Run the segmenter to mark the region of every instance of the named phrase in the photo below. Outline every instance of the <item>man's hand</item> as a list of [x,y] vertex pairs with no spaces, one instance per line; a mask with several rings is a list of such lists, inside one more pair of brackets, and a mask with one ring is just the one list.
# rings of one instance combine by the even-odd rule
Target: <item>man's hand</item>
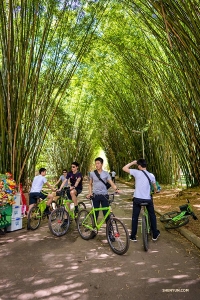
[[116,192],[114,193],[118,194],[122,193],[122,191],[118,189],[114,191]]
[[94,195],[90,194],[89,194],[85,197],[88,199],[89,199]]

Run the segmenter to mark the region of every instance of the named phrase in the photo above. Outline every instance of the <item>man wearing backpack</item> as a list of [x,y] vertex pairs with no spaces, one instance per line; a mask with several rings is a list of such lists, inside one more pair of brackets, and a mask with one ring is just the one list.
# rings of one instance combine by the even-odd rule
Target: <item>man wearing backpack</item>
[[[154,192],[157,192],[156,182],[155,177],[152,173],[148,172],[146,168],[147,165],[145,159],[141,159],[137,160],[132,161],[134,162],[129,163],[122,168],[123,170],[124,171],[135,177],[135,188],[133,201],[132,224],[132,229],[130,237],[131,242],[132,241],[137,241],[136,234],[137,234],[138,220],[141,208],[141,203],[148,203],[147,208],[149,215],[151,224],[151,228],[153,233],[152,241],[156,241],[160,234],[160,232],[157,228],[156,217],[154,209],[153,200],[151,194],[151,184],[153,184],[154,188]],[[137,165],[138,169],[131,169],[129,168],[134,165]]]

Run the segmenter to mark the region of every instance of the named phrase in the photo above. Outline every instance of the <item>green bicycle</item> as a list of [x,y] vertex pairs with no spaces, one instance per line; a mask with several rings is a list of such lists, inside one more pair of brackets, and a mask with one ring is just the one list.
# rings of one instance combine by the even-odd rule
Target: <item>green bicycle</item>
[[[49,228],[52,234],[58,237],[62,236],[66,234],[72,221],[77,219],[77,214],[75,214],[75,211],[70,209],[70,204],[74,202],[68,198],[67,194],[67,190],[69,190],[69,188],[64,188],[61,192],[61,197],[57,200],[60,205],[60,207],[59,207],[52,211],[52,212],[49,217],[49,221],[48,222]],[[86,206],[84,202],[79,202],[78,205],[79,210],[84,209],[86,209]]]
[[[46,204],[47,198],[43,199],[42,199],[38,197],[37,199],[37,203],[30,209],[27,219],[27,229],[35,230],[40,226],[41,220],[43,220],[47,217],[48,219],[49,215],[45,210],[46,208]],[[43,191],[41,191],[45,194],[48,194]],[[51,205],[50,209],[53,209]]]
[[141,221],[141,229],[143,242],[143,246],[145,251],[148,251],[148,244],[149,236],[151,233],[151,229],[150,220],[147,208],[145,207],[149,204],[147,203],[141,203],[141,216],[142,214]]
[[[106,235],[109,245],[114,253],[121,255],[126,253],[129,248],[129,235],[127,230],[125,226],[122,221],[115,217],[111,210],[111,204],[114,200],[115,193],[111,193],[113,194],[109,194],[109,198],[112,197],[112,200],[109,199],[109,206],[107,207],[94,208],[93,205],[92,196],[90,199],[92,208],[89,212],[85,209],[81,210],[78,215],[77,222],[78,231],[80,235],[83,239],[88,240],[93,238],[97,235],[98,231],[106,221],[107,217],[110,216],[110,217],[106,224]],[[95,211],[103,211],[105,210],[107,211],[105,215],[99,223],[97,223]]]
[[196,220],[198,219],[192,210],[192,208],[188,199],[185,200],[187,200],[187,204],[180,206],[179,205],[180,211],[174,211],[168,212],[164,214],[160,217],[160,221],[162,222],[166,222],[165,227],[165,229],[173,229],[178,228],[185,225],[189,222],[189,220],[188,216],[192,216],[194,220]]

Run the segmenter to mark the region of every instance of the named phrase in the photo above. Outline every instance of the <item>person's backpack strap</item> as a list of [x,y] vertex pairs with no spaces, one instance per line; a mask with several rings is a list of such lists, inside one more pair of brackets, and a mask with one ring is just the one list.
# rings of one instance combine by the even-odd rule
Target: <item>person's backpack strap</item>
[[149,177],[146,173],[146,172],[143,171],[145,170],[141,170],[145,175],[148,179],[150,186],[150,193],[152,198],[151,190],[152,184],[152,183]]
[[147,174],[145,174],[147,173],[143,171],[145,170],[141,170],[145,175],[148,179],[151,187],[151,181]]
[[94,170],[95,175],[96,175],[101,182],[103,182],[107,189],[108,189],[112,186],[107,182],[107,183],[104,182],[100,176],[100,175],[97,170]]

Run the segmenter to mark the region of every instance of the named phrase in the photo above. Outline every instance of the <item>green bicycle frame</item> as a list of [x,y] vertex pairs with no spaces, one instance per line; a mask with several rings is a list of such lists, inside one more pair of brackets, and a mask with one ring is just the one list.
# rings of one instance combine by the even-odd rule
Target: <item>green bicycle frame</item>
[[[84,224],[84,221],[86,221],[89,216],[90,215],[92,214],[93,215],[96,229],[99,230],[105,222],[107,218],[110,215],[111,209],[110,205],[109,207],[104,207],[96,208],[92,207],[92,209],[91,209],[86,217],[83,222],[83,226],[91,230],[95,229],[94,228],[86,224]],[[97,224],[96,216],[95,212],[98,211],[105,211],[103,210],[107,210],[107,212],[105,216],[103,214],[103,216],[102,220],[98,223]]]
[[38,207],[40,210],[42,215],[43,213],[46,208],[46,198],[42,200],[38,203]]
[[182,218],[187,212],[188,211],[184,211],[182,212],[176,216],[172,218],[172,221],[176,221],[175,222],[182,219]]
[[69,204],[73,203],[73,201],[69,199],[63,199],[63,204],[65,208],[69,214],[70,217],[74,219],[75,218],[74,209],[73,212],[70,208],[70,206],[68,206],[68,202]]
[[[143,215],[145,216],[146,220],[147,232],[150,233],[150,229],[149,218],[148,210],[147,210],[146,206],[141,208],[143,211]],[[142,225],[141,227],[141,234],[142,232]]]

